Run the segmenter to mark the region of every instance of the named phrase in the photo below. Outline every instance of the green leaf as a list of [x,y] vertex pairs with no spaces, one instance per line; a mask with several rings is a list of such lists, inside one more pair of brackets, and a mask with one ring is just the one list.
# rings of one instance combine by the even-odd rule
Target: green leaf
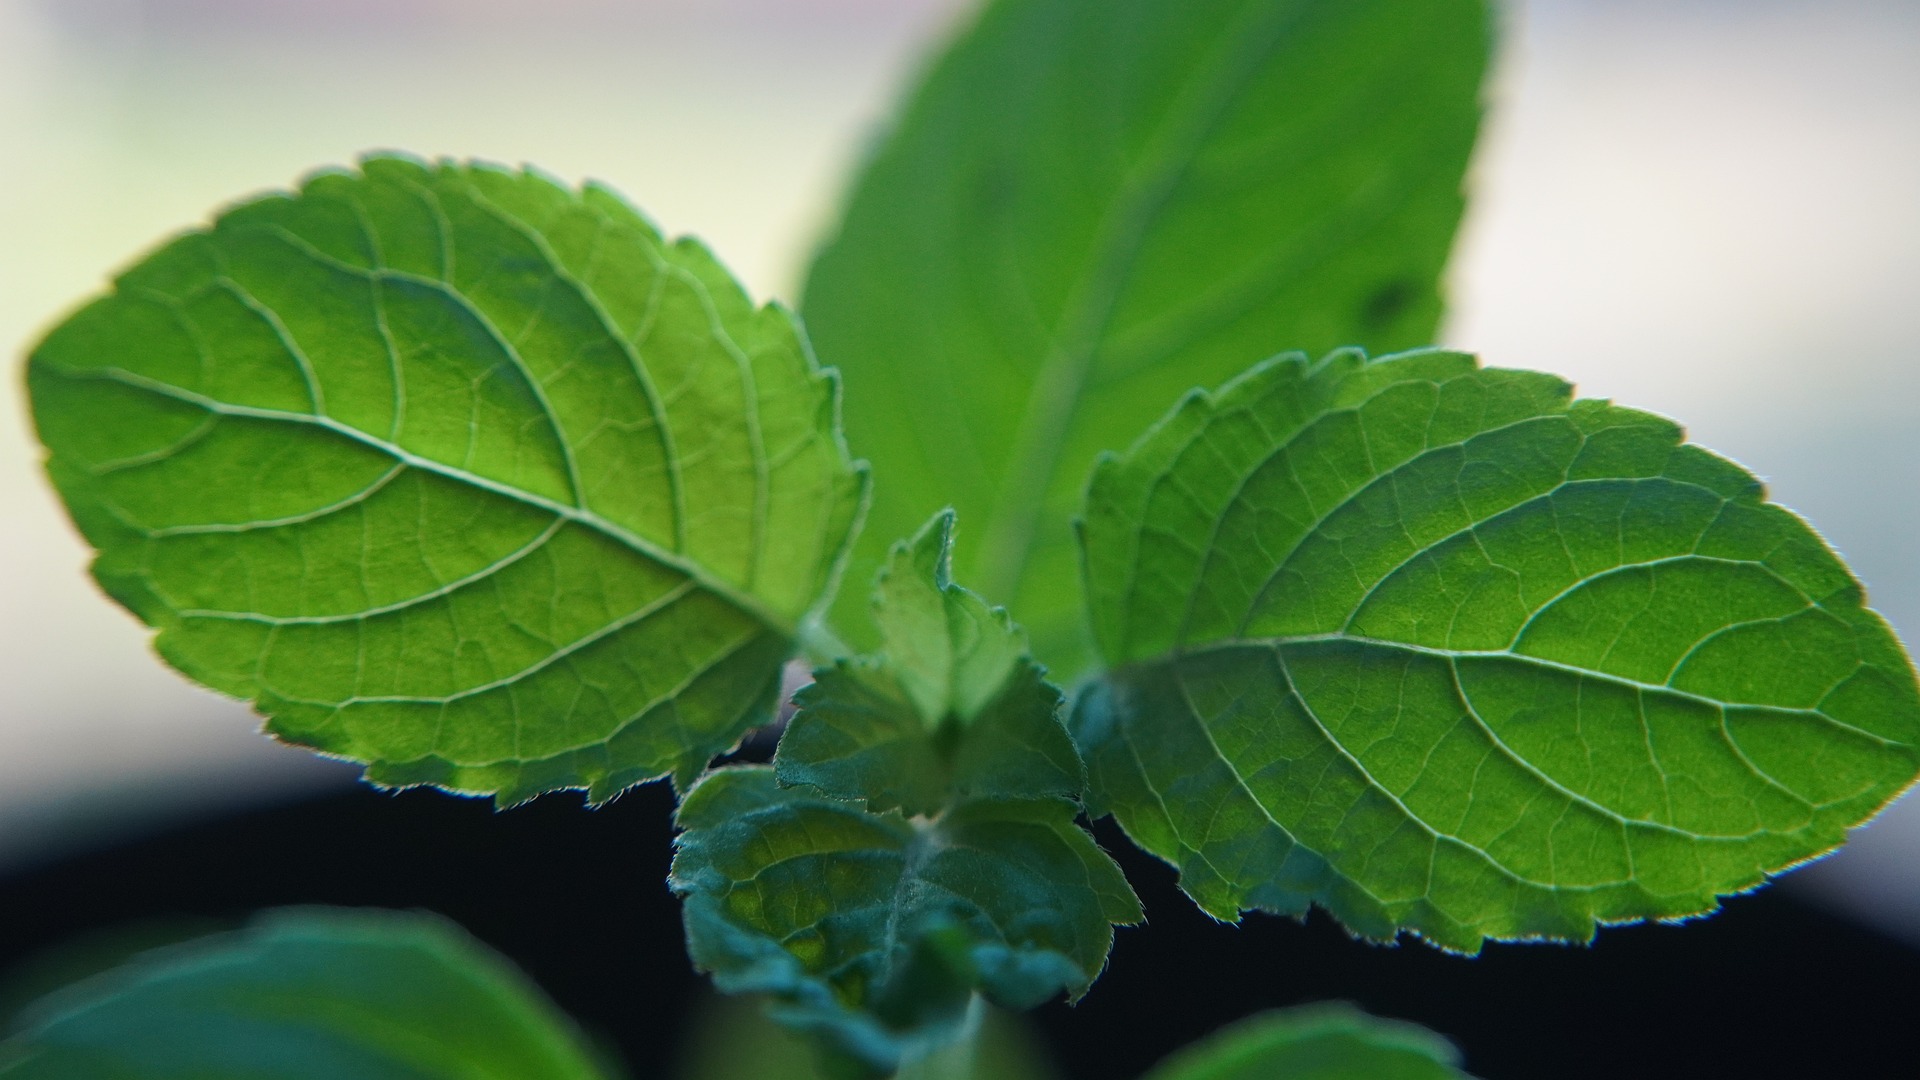
[[277,737],[367,764],[372,781],[495,794],[505,804],[558,788],[586,787],[595,801],[670,771],[681,783],[770,714],[799,623],[829,588],[863,500],[864,472],[850,464],[835,428],[836,381],[816,367],[789,312],[755,307],[702,246],[667,241],[619,197],[593,185],[575,194],[531,173],[374,157],[357,173],[319,173],[295,196],[269,196],[240,206],[147,257],[45,338],[29,363],[33,410],[54,481],[99,556],[93,573],[106,590],[156,629],[160,654],[190,677],[255,704]]
[[154,950],[46,998],[23,1015],[12,1038],[0,1047],[0,1075],[10,1080],[65,1080],[76,1077],[129,1080],[594,1080],[608,1076],[569,1019],[510,964],[443,919],[422,914],[294,908],[266,914],[242,930]]
[[1000,610],[950,580],[954,513],[937,514],[912,540],[897,544],[874,589],[874,618],[881,631],[882,652],[817,671],[816,681],[794,697],[798,708],[780,742],[775,766],[781,784],[803,784],[831,797],[864,800],[872,811],[902,808],[907,814],[931,814],[957,800],[976,798],[1080,798],[1085,780],[1083,765],[1059,717],[1063,696],[1028,658],[1025,634]]
[[1344,1004],[1323,1004],[1267,1013],[1242,1022],[1179,1052],[1147,1074],[1145,1080],[1459,1080],[1471,1080],[1459,1068],[1458,1053],[1450,1043],[1425,1029],[1409,1023],[1378,1019]]
[[1090,767],[1090,807],[1110,807],[1135,841],[1179,867],[1183,887],[1209,914],[1232,919],[1244,908],[1296,914],[1319,902],[1358,934],[1379,939],[1409,929],[1448,949],[1476,950],[1484,938],[1590,939],[1597,923],[1692,916],[1834,846],[1910,784],[1920,769],[1920,694],[1910,660],[1842,563],[1804,521],[1766,500],[1763,486],[1742,468],[1689,444],[1675,423],[1598,400],[1572,401],[1565,382],[1528,371],[1479,370],[1471,356],[1432,351],[1368,361],[1355,352],[1271,360],[1213,394],[1193,394],[1125,455],[1101,462],[1092,482],[1083,530],[1095,634],[1114,671],[1079,699],[1071,725]]
[[685,798],[676,817],[682,830],[669,884],[684,897],[689,950],[696,964],[728,993],[766,993],[776,998],[775,1019],[819,1038],[878,1074],[934,1051],[957,1035],[974,992],[1005,1008],[1029,1008],[1063,992],[1077,999],[1100,972],[1112,942],[1112,925],[1138,922],[1141,909],[1119,869],[1073,821],[1077,807],[1063,800],[971,802],[934,819],[872,814],[857,804],[780,787],[767,767],[734,767],[710,773]]
[[[1124,445],[1189,387],[1219,383],[1279,349],[1406,348],[1430,343],[1442,305],[1437,285],[1462,208],[1461,181],[1478,125],[1491,19],[1485,0],[998,0],[933,66],[856,184],[843,223],[812,269],[801,308],[823,359],[846,373],[848,439],[880,469],[872,517],[849,577],[862,583],[884,559],[888,544],[949,503],[981,533],[958,576],[1007,605],[1033,634],[1038,659],[1071,677],[1088,661],[1070,526],[1095,454]],[[834,613],[838,630],[869,647],[858,587],[843,590]]]
[[937,514],[911,540],[896,543],[874,586],[873,616],[896,683],[925,722],[935,725],[950,715],[970,722],[997,698],[1028,664],[1026,635],[1005,613],[952,581],[951,568],[955,514],[950,509]]

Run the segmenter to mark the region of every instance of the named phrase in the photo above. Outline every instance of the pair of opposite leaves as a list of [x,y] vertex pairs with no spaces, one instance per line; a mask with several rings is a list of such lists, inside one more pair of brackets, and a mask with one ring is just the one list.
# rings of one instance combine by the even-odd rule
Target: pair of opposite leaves
[[[835,392],[784,311],[755,307],[697,244],[671,243],[602,189],[572,195],[532,175],[374,158],[359,175],[323,174],[296,196],[251,202],[146,259],[36,349],[28,375],[53,478],[100,556],[94,573],[108,591],[157,628],[160,652],[194,678],[255,703],[280,737],[367,763],[373,781],[492,793],[507,803],[558,787],[588,787],[595,800],[669,771],[683,784],[773,710],[781,668],[850,541],[866,484],[834,429]],[[1739,468],[1683,443],[1673,424],[1599,402],[1573,402],[1560,381],[1431,351],[1370,362],[1355,354],[1270,360],[1213,394],[1192,394],[1130,450],[1096,469],[1082,522],[1090,625],[1108,670],[1080,693],[1072,728],[1091,769],[1091,804],[1182,870],[1184,887],[1216,916],[1321,903],[1371,937],[1408,929],[1463,950],[1487,936],[1585,938],[1596,921],[1687,915],[1833,845],[1912,780],[1920,710],[1910,663],[1826,545]],[[977,711],[1007,691],[1045,696],[1015,642],[957,683]],[[917,641],[948,648],[916,608],[887,645],[897,668]],[[928,694],[909,680],[886,692],[925,711]]]
[[[828,588],[863,483],[837,449],[832,396],[782,315],[755,311],[702,251],[661,238],[604,191],[573,198],[523,179],[372,161],[362,179],[321,178],[294,201],[249,206],[128,274],[110,311],[87,311],[42,351],[35,406],[59,482],[103,556],[96,572],[109,589],[162,629],[160,649],[197,678],[256,701],[278,734],[364,761],[383,784],[433,783],[514,801],[554,787],[587,786],[594,799],[668,770],[683,784],[773,705],[776,673],[809,604]],[[806,311],[858,387],[846,408],[860,445],[887,469],[851,575],[862,586],[891,542],[949,501],[985,527],[973,573],[1040,625],[1044,656],[1085,666],[1064,524],[1093,451],[1131,437],[1182,389],[1223,379],[1276,343],[1426,341],[1474,128],[1489,16],[1480,0],[1343,3],[1000,0],[937,63],[856,195],[844,233],[811,275]],[[959,833],[1040,885],[1053,873],[1102,876],[1105,887],[1038,897],[1002,873],[985,909],[1049,911],[1008,936],[990,916],[925,902],[927,966],[881,956],[878,970],[932,970],[1022,1001],[1090,980],[1133,899],[1061,805],[1032,797],[1080,790],[1081,765],[1052,715],[1056,694],[1027,669],[1027,717],[1007,727],[988,718],[944,750],[921,738],[837,765],[905,769],[907,799],[936,799],[943,786],[1023,796],[950,814],[932,836],[789,792],[729,840],[687,832],[682,870],[812,813],[869,836],[866,855],[931,889],[951,854],[907,874],[906,865]],[[873,957],[857,932],[798,965],[780,948],[771,957],[802,990]],[[996,349],[1017,360],[930,395],[894,370],[903,354],[929,379]],[[1023,775],[992,733],[1049,728],[1037,775]],[[86,387],[47,388],[129,347],[154,354]],[[844,590],[836,629],[871,647],[857,587]],[[1034,318],[1017,326],[956,298],[1012,301]],[[945,462],[898,438],[907,428],[972,458]],[[702,791],[709,806],[723,787],[765,787],[766,777],[731,773]],[[206,491],[232,496],[226,505],[170,517]],[[741,916],[751,956],[771,927]],[[1040,287],[1008,292],[1004,268]],[[941,255],[1001,251],[983,263]],[[825,873],[859,861],[815,859]]]

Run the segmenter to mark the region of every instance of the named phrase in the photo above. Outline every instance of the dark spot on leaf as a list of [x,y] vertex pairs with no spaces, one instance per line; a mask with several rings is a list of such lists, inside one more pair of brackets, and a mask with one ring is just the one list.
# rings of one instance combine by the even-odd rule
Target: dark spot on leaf
[[1389,327],[1403,315],[1415,302],[1419,289],[1415,282],[1407,279],[1395,279],[1380,285],[1369,295],[1360,308],[1360,320],[1363,326],[1370,331],[1380,331]]

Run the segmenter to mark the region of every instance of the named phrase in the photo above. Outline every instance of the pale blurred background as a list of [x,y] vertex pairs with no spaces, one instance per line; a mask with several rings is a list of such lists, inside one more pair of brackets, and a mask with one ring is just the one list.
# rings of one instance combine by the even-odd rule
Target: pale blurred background
[[[1920,637],[1920,236],[1920,5],[1910,0],[1537,0],[1513,11],[1491,127],[1475,167],[1476,201],[1453,272],[1455,307],[1445,338],[1498,364],[1542,368],[1575,378],[1585,392],[1684,418],[1696,438],[1768,476],[1778,498],[1814,519],[1868,582],[1874,602],[1910,640]],[[18,357],[38,332],[139,252],[226,202],[379,147],[538,165],[567,181],[598,177],[623,190],[671,231],[700,233],[760,296],[794,299],[800,270],[865,142],[900,84],[965,0],[0,0],[0,347]],[[265,742],[245,709],[191,688],[151,658],[143,631],[84,578],[86,555],[42,479],[15,368],[0,386],[0,873],[130,831],[349,782],[353,770]],[[1843,854],[1792,876],[1793,888],[1920,943],[1920,800],[1908,799],[1861,833]]]

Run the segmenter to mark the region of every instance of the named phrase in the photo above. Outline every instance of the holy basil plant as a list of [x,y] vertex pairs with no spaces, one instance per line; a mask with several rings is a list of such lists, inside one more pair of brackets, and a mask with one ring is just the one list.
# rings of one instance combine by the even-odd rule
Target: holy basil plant
[[[725,991],[757,994],[840,1075],[962,1075],[985,1002],[1016,1009],[1087,993],[1140,903],[1082,819],[1110,813],[1215,918],[1323,907],[1356,935],[1476,952],[1486,940],[1589,941],[1601,924],[1692,916],[1836,846],[1920,774],[1920,693],[1911,661],[1835,552],[1742,468],[1689,443],[1673,422],[1574,394],[1560,379],[1430,348],[1488,52],[1490,12],[1478,0],[996,1],[937,61],[869,162],[804,291],[820,359],[791,311],[757,306],[700,244],[672,240],[606,188],[568,189],[533,172],[381,155],[231,209],[141,260],[34,346],[26,375],[51,478],[92,546],[100,586],[154,629],[160,655],[191,678],[252,703],[272,736],[364,764],[369,782],[493,796],[502,806],[565,788],[599,801],[663,776],[682,794],[673,874],[693,959]],[[76,1061],[123,1076],[603,1076],[606,1068],[536,993],[446,926],[416,917],[298,913],[76,987],[20,1021],[0,1075],[70,1075]],[[1259,1021],[1156,1077],[1460,1075],[1444,1043],[1337,1009]],[[769,764],[711,763],[779,715],[782,669],[801,655],[816,665]]]

